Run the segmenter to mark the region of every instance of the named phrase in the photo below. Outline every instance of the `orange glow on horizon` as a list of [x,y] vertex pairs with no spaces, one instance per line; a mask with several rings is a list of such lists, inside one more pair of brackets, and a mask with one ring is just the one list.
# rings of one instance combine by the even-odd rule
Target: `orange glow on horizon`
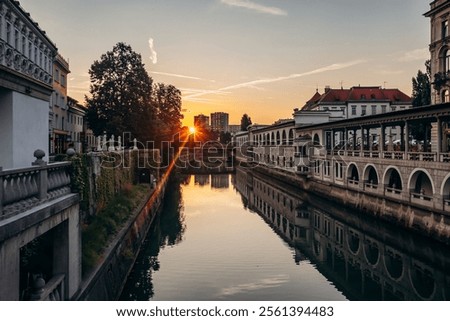
[[189,130],[190,134],[195,134],[196,132],[196,128],[194,127],[189,127]]

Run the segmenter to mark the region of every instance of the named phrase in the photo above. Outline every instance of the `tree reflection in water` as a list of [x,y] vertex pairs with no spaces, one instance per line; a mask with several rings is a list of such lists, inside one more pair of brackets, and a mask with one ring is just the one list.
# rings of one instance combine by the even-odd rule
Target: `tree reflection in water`
[[175,177],[179,175],[173,175],[170,182],[167,187],[163,207],[162,213],[156,217],[151,227],[148,235],[141,248],[140,253],[130,274],[124,289],[119,300],[132,300],[141,301],[150,300],[154,295],[154,291],[152,281],[152,275],[153,271],[158,271],[160,266],[158,256],[161,248],[175,245],[181,242],[186,228],[184,221],[183,204],[181,186],[189,184],[189,177]]

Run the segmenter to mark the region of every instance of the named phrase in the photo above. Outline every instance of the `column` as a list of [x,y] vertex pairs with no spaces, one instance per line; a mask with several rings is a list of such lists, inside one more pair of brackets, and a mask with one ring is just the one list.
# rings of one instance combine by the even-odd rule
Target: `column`
[[[409,151],[409,125],[407,121],[405,121],[404,129],[405,133],[404,134],[405,143],[405,147],[404,149],[406,155]],[[407,158],[408,157],[404,158],[407,159]]]
[[400,137],[401,142],[400,146],[400,150],[403,151],[405,150],[405,125],[400,125],[401,130]]
[[[379,139],[379,144],[380,148],[379,149],[380,153],[384,153],[384,149],[385,135],[385,125],[383,124],[381,124],[381,133]],[[381,157],[383,157],[382,154]]]

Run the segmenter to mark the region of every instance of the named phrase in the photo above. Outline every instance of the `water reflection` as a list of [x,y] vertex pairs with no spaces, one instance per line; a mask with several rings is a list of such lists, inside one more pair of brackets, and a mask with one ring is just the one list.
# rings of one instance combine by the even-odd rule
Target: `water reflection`
[[383,223],[373,218],[357,213],[352,213],[324,200],[271,179],[256,171],[251,172],[242,168],[237,170],[234,185],[242,195],[243,203],[262,217],[274,230],[279,235],[296,249],[295,260],[299,262],[307,258],[313,262],[319,271],[337,286],[347,298],[354,300],[448,300],[450,296],[450,252],[447,246]]
[[166,196],[164,202],[164,215],[157,216],[149,232],[149,236],[142,245],[141,250],[134,267],[130,274],[121,296],[120,300],[134,300],[143,301],[151,299],[154,295],[154,291],[152,279],[152,274],[160,269],[160,263],[158,257],[160,250],[168,246],[173,246],[182,241],[186,227],[182,210],[183,206],[183,202],[181,190],[181,185],[186,185],[190,183],[190,176],[184,177],[173,177],[166,192]]
[[149,237],[143,246],[122,296],[121,300],[224,300],[343,300],[447,300],[450,296],[450,252],[449,247],[383,223],[374,218],[346,210],[338,205],[264,175],[256,170],[237,169],[230,182],[228,175],[207,175],[183,176],[168,187],[163,215],[156,220]]

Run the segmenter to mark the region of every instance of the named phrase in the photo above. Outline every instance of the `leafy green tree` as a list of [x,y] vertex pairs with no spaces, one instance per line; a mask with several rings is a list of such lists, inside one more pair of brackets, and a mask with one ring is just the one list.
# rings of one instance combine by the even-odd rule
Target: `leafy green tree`
[[412,96],[413,100],[412,103],[413,107],[425,106],[431,104],[431,92],[430,69],[430,59],[425,62],[426,69],[425,73],[420,70],[418,70],[417,76],[412,78]]
[[182,102],[181,91],[172,85],[168,85],[160,83],[155,86],[154,95],[154,103],[158,111],[159,131],[159,136],[163,139],[170,139],[181,130],[181,123],[183,116],[181,112]]
[[[413,107],[427,106],[431,104],[431,85],[430,76],[431,72],[430,59],[425,62],[426,71],[425,73],[420,70],[418,70],[417,76],[412,78],[412,103]],[[429,128],[420,122],[418,123],[410,123],[410,133],[415,139],[420,140],[424,140],[426,136],[430,137],[431,133]]]
[[245,113],[242,117],[241,120],[241,130],[243,131],[247,131],[247,127],[252,124],[251,118]]
[[140,141],[150,140],[153,135],[153,124],[156,116],[154,106],[152,102],[152,81],[144,67],[141,56],[132,50],[131,46],[124,43],[119,42],[109,51],[101,56],[100,60],[96,60],[92,65],[89,72],[91,82],[90,89],[90,97],[86,97],[87,107],[87,119],[95,135],[101,135],[104,131],[108,134],[121,135],[125,132],[129,132]]

